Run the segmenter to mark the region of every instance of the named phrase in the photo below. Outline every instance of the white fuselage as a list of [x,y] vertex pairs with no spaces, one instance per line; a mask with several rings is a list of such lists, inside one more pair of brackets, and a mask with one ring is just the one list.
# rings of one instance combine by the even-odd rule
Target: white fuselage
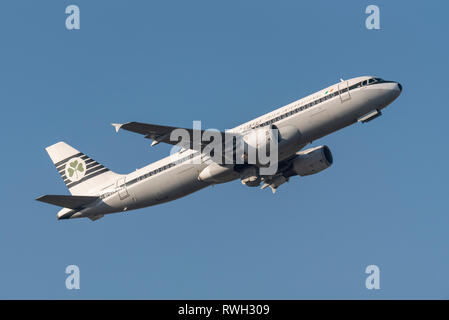
[[[380,111],[398,97],[402,89],[401,85],[392,81],[380,81],[370,84],[372,77],[364,76],[340,82],[241,125],[230,131],[238,133],[244,133],[252,129],[274,124],[278,127],[289,125],[296,127],[301,132],[301,142],[291,151],[294,153],[313,141],[356,122],[364,116],[376,110]],[[124,176],[110,185],[95,191],[93,195],[100,196],[101,200],[91,206],[70,214],[71,218],[91,216],[97,216],[109,213],[124,211],[155,205],[177,199],[211,185],[211,183],[199,181],[198,176],[201,171],[211,163],[210,157],[202,155],[197,151],[188,149],[162,159]],[[67,216],[67,210],[60,214]],[[284,154],[284,159],[292,154]],[[198,156],[203,158],[198,162]]]

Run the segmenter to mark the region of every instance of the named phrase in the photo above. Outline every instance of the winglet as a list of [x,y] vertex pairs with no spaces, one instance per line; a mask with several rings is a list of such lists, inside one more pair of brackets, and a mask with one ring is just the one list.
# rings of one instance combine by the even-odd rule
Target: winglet
[[123,125],[124,124],[121,124],[113,123],[110,125],[114,126],[114,127],[117,133],[119,130]]

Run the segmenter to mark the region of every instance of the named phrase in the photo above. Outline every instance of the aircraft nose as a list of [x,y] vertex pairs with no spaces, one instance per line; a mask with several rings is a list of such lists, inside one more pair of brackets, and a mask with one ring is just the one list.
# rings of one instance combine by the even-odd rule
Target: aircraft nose
[[392,88],[393,89],[390,94],[390,103],[400,96],[402,92],[402,85],[398,82],[393,82],[392,85],[393,85]]

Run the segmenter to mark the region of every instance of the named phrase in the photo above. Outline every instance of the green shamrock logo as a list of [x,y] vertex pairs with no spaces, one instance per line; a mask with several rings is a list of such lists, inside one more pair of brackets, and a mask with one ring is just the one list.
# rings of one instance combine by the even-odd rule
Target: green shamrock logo
[[81,179],[84,176],[85,172],[85,166],[84,161],[79,158],[76,158],[69,161],[68,160],[68,165],[66,165],[66,176],[72,181],[77,181]]

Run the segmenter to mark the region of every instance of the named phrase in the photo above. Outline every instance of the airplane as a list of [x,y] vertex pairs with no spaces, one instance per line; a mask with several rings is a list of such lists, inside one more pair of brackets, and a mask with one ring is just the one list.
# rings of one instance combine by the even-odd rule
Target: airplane
[[[211,153],[206,153],[206,142],[195,143],[193,136],[207,132],[198,128],[188,129],[136,122],[113,124],[117,132],[120,129],[140,134],[152,140],[151,147],[162,142],[182,147],[171,155],[128,174],[117,174],[64,142],[59,142],[46,148],[47,152],[72,195],[44,195],[35,200],[63,207],[57,214],[57,219],[70,219],[86,217],[94,221],[100,219],[106,214],[121,212],[147,207],[175,200],[212,185],[240,179],[243,184],[250,187],[270,188],[274,194],[278,187],[294,176],[305,176],[315,174],[331,166],[334,160],[329,146],[323,145],[303,150],[304,147],[316,140],[355,123],[366,123],[380,116],[383,109],[395,100],[402,92],[402,85],[398,82],[385,80],[371,76],[362,76],[339,82],[225,132],[217,132],[221,137],[234,136],[232,143],[224,146],[229,156],[216,157]],[[255,144],[247,137],[259,135],[269,137],[264,141],[266,147],[270,142],[277,145],[276,153],[277,159],[275,169],[271,174],[261,174],[265,166],[257,161],[253,162],[248,161],[246,152],[261,147],[257,139]],[[173,139],[172,133],[181,129],[188,133],[187,140]],[[236,145],[243,146],[241,158],[236,153]],[[228,160],[223,163],[216,158]]]

